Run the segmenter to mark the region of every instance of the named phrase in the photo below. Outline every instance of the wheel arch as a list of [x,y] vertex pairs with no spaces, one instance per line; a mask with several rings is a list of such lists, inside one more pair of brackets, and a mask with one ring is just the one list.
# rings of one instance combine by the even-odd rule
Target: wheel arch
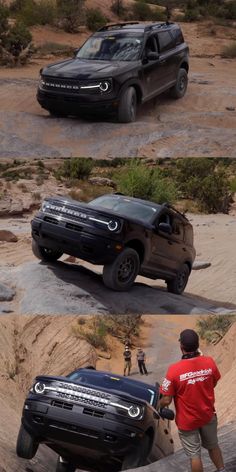
[[183,61],[180,66],[180,70],[181,68],[185,70],[186,70],[187,74],[189,71],[189,65],[187,61]]
[[186,264],[188,266],[190,274],[192,270],[192,263],[188,260],[183,262],[185,263],[183,264]]
[[134,80],[127,80],[122,86],[119,95],[120,98],[122,94],[127,88],[131,87],[135,87],[134,88],[136,92],[138,105],[139,104],[141,104],[143,96],[143,91],[141,86],[139,82]]
[[140,261],[140,263],[141,265],[144,259],[145,253],[145,248],[143,243],[138,239],[133,239],[127,242],[126,241],[125,247],[131,248],[135,250],[138,253]]
[[153,427],[150,426],[145,433],[149,440],[149,450],[148,452],[149,454],[151,450],[153,445],[154,437],[154,431]]

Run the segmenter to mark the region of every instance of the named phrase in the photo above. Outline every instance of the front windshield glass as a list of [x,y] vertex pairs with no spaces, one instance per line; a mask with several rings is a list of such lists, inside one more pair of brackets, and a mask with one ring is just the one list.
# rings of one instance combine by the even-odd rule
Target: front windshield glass
[[115,34],[110,33],[106,35],[96,35],[89,38],[81,48],[78,52],[76,57],[82,59],[91,60],[114,61],[133,61],[138,60],[141,51],[143,40],[143,35],[138,33],[126,32]]
[[150,222],[157,211],[157,208],[145,204],[125,197],[120,198],[118,197],[115,198],[111,196],[102,196],[88,203],[88,205],[93,206],[98,206],[112,211],[122,216],[141,220],[142,221]]
[[78,371],[68,375],[67,378],[72,381],[84,384],[90,386],[94,388],[98,387],[106,389],[107,391],[118,390],[141,399],[146,401],[152,405],[155,405],[157,396],[157,393],[154,388],[148,388],[148,386],[136,383],[131,382],[116,376],[107,374],[101,375],[102,374],[97,375],[96,371],[91,370],[91,371],[84,372]]

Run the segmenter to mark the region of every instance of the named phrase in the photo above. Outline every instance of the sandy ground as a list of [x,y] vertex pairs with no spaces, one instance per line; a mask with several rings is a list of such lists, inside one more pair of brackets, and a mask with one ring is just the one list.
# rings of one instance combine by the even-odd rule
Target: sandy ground
[[[76,367],[95,362],[96,355],[89,345],[85,342],[74,338],[72,334],[72,326],[76,324],[76,319],[72,317],[21,317],[12,315],[0,317],[0,344],[2,355],[0,361],[1,378],[0,387],[1,412],[0,435],[0,462],[4,472],[52,472],[55,467],[55,455],[47,448],[41,447],[35,458],[31,461],[19,460],[15,454],[15,443],[20,422],[20,413],[25,395],[36,374],[44,373],[62,375]],[[169,364],[179,359],[180,355],[179,346],[177,341],[179,333],[182,329],[195,327],[197,317],[175,316],[156,317],[152,316],[145,316],[141,331],[140,343],[147,353],[147,363],[149,374],[147,378],[151,382],[162,379]],[[236,414],[234,398],[235,370],[236,350],[233,342],[236,332],[235,322],[222,342],[215,347],[207,349],[205,345],[200,345],[204,351],[213,355],[220,367],[222,379],[217,387],[217,408],[220,425],[226,425],[232,420],[236,420]],[[111,360],[99,359],[96,367],[122,374],[122,354],[123,346],[116,340],[113,345]],[[229,453],[227,459],[232,461],[233,448],[228,451],[227,444],[233,443],[233,433],[228,434],[228,441],[224,445],[224,451]],[[172,470],[175,460],[174,456],[166,459],[165,466],[161,470]],[[133,362],[132,375],[136,378],[141,378],[137,372],[137,366]],[[174,424],[173,432],[177,450],[179,445]],[[231,395],[227,394],[229,381],[231,385]],[[178,462],[178,453],[176,457],[176,466]],[[233,472],[235,468],[228,468]],[[222,394],[225,399],[222,403]],[[208,468],[209,472],[214,469]]]
[[[156,157],[223,156],[235,157],[235,145],[236,111],[227,109],[236,107],[236,74],[235,61],[219,57],[223,46],[232,42],[236,37],[235,28],[212,26],[212,23],[194,24],[182,24],[191,52],[189,86],[188,93],[182,100],[174,101],[166,95],[161,96],[141,108],[136,123],[121,125],[106,119],[95,120],[51,118],[46,111],[42,111],[35,98],[39,69],[47,63],[55,61],[51,56],[44,60],[37,58],[29,66],[18,69],[1,68],[0,73],[0,157],[52,157],[83,156],[102,157],[135,156]],[[33,31],[35,44],[40,44],[44,41],[52,41],[70,45],[74,47],[79,46],[84,40],[87,34],[72,35],[46,28],[36,27]],[[212,27],[216,34],[211,34]]]

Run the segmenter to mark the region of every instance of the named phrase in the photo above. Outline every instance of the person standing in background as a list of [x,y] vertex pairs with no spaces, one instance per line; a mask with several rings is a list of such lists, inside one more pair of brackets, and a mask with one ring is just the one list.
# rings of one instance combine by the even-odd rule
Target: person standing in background
[[146,355],[144,351],[139,347],[136,354],[139,370],[140,374],[143,375],[143,374],[148,375],[148,374],[145,363],[146,361]]
[[128,346],[126,346],[123,354],[124,360],[124,376],[126,375],[126,371],[128,376],[130,375],[131,365],[132,354]]

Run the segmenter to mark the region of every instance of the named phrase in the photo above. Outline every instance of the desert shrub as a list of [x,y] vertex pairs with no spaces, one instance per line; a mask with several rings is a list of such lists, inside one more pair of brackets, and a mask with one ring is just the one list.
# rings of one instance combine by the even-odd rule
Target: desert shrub
[[1,35],[5,33],[7,31],[8,27],[8,20],[10,13],[10,11],[8,7],[3,4],[3,2],[0,2],[0,37],[1,39]]
[[125,9],[123,0],[114,0],[112,1],[111,10],[112,12],[119,17],[123,17],[125,13]]
[[230,186],[228,176],[225,168],[212,159],[204,158],[190,158],[188,159],[183,159],[177,162],[177,168],[176,181],[179,189],[183,196],[183,197],[196,200],[200,210],[209,213],[228,212],[231,199],[230,194]]
[[177,197],[177,192],[174,183],[167,178],[163,177],[161,172],[157,169],[145,165],[135,160],[120,170],[120,172],[116,174],[115,179],[116,179],[119,191],[124,194],[135,197],[154,201],[158,203],[162,203],[167,201],[173,204]]
[[222,339],[229,329],[231,325],[235,322],[235,316],[230,315],[220,316],[215,315],[211,315],[206,318],[200,318],[197,322],[197,330],[200,337],[210,343],[216,344],[218,342]]
[[97,8],[90,8],[86,10],[86,26],[87,26],[89,30],[94,31],[98,30],[99,28],[103,26],[107,23],[107,19],[103,14],[101,10]]
[[76,33],[78,31],[78,27],[84,22],[84,8],[85,0],[56,0],[58,15],[61,20],[61,24],[65,31],[72,33]]
[[9,30],[5,37],[3,38],[2,43],[6,50],[15,57],[17,58],[19,56],[23,49],[27,48],[27,46],[31,43],[32,39],[32,35],[28,29],[24,24],[20,22],[16,22],[16,24],[12,27]]
[[132,15],[135,20],[140,21],[147,21],[151,20],[156,21],[161,20],[165,20],[166,16],[163,12],[159,10],[153,9],[146,3],[142,1],[138,0],[132,6]]
[[231,181],[230,179],[230,189],[232,193],[236,193],[236,177],[233,177]]
[[54,24],[56,16],[56,8],[54,0],[42,0],[38,1],[34,0],[16,0],[11,6],[11,10],[14,15],[27,26],[32,26],[37,24],[41,25],[50,24]]
[[225,58],[236,58],[236,42],[234,42],[224,47],[221,53],[221,56]]
[[56,172],[56,177],[58,178],[63,177],[69,179],[79,179],[84,180],[88,178],[92,171],[94,163],[92,159],[88,158],[75,158],[71,159],[66,159]]

